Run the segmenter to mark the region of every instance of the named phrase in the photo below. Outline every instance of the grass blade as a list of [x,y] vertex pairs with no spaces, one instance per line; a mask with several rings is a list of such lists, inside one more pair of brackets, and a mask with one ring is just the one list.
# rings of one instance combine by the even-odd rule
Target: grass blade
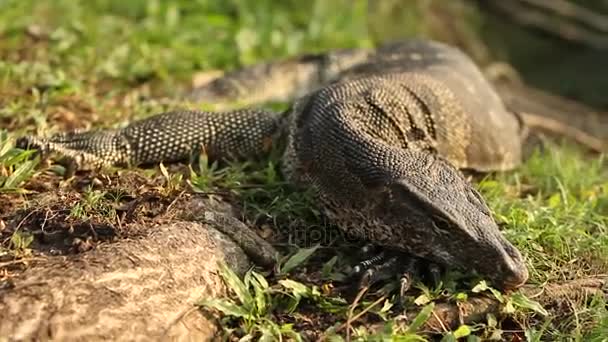
[[430,317],[434,309],[435,304],[434,303],[430,303],[424,307],[414,319],[407,329],[407,332],[412,333],[413,333],[417,332]]

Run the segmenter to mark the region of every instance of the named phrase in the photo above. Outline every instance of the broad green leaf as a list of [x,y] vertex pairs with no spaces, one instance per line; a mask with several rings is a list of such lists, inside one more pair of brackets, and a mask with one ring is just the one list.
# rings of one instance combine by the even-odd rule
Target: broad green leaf
[[252,270],[250,268],[245,274],[242,281],[246,288],[249,288],[251,284],[251,280],[252,276],[251,274]]
[[389,299],[385,300],[383,306],[380,310],[380,312],[384,313],[389,311],[393,306],[393,304]]
[[414,303],[419,306],[421,306],[429,303],[430,302],[430,298],[425,294],[420,294],[414,301]]
[[291,290],[292,298],[289,303],[287,309],[288,312],[292,312],[296,309],[300,302],[301,298],[307,298],[311,297],[311,290],[303,284],[289,279],[281,280],[278,283],[287,289]]
[[24,250],[28,248],[33,241],[35,237],[31,234],[18,231],[17,231],[12,234],[10,241],[13,248],[17,250]]
[[275,335],[272,330],[267,327],[263,326],[260,326],[259,329],[262,334],[259,339],[260,342],[272,342],[277,340],[276,336]]
[[514,305],[523,308],[531,310],[535,312],[544,316],[548,316],[548,312],[543,308],[541,304],[536,301],[532,300],[528,298],[523,294],[519,292],[512,294],[510,299]]
[[309,288],[305,285],[299,282],[292,280],[289,279],[279,280],[279,284],[286,288],[291,290],[291,292],[295,297],[300,298],[304,297],[305,298],[309,297],[311,292],[310,288]]
[[16,148],[12,148],[5,154],[0,156],[0,162],[5,166],[12,166],[16,165],[25,161],[35,154],[37,152],[34,150],[26,150],[24,151]]
[[256,279],[263,289],[267,289],[269,286],[268,282],[267,281],[264,276],[254,271],[251,272],[251,273],[255,279]]
[[9,140],[7,131],[6,130],[2,130],[1,132],[0,130],[0,157],[1,159],[5,155],[12,149],[12,145]]
[[244,308],[235,304],[229,300],[217,298],[210,298],[208,299],[203,299],[198,302],[197,305],[216,309],[229,316],[246,318],[250,317],[250,313]]
[[489,287],[486,281],[483,280],[476,284],[471,291],[474,293],[479,293],[488,290]]
[[454,337],[458,339],[459,338],[465,337],[470,335],[472,332],[470,327],[466,325],[462,325],[456,329],[453,333]]
[[291,337],[294,340],[298,342],[302,342],[302,338],[300,334],[297,332],[293,330],[293,324],[291,323],[286,323],[288,324],[284,324],[279,327],[279,332],[283,335]]
[[259,315],[265,315],[266,311],[266,290],[259,282],[255,277],[250,278],[250,283],[254,289],[254,297],[257,311]]
[[504,302],[504,298],[501,293],[497,290],[489,286],[485,280],[481,280],[474,288],[473,286],[472,292],[475,293],[479,293],[484,291],[488,291],[492,293],[495,298],[500,302],[502,303]]
[[338,258],[339,257],[335,256],[325,263],[324,264],[322,268],[322,275],[324,278],[328,278],[330,275],[336,262],[337,262]]
[[512,300],[508,300],[505,304],[503,308],[502,307],[502,312],[506,313],[507,314],[512,314],[516,311],[514,306]]
[[468,297],[467,293],[463,292],[459,292],[454,296],[457,301],[462,302],[466,301],[468,298]]
[[281,268],[280,273],[282,274],[286,274],[302,264],[320,247],[320,245],[316,245],[310,248],[303,248],[289,258]]
[[487,324],[488,326],[493,328],[497,326],[497,320],[494,314],[490,313],[489,312],[486,316],[487,320]]

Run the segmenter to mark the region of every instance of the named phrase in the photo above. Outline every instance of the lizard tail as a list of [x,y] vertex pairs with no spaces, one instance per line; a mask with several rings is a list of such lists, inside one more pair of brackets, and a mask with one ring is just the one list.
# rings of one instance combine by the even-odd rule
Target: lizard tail
[[608,151],[608,113],[603,114],[589,107],[577,102],[554,95],[520,84],[500,82],[495,87],[507,108],[518,115],[522,121],[524,126],[537,131],[544,131],[571,139],[595,152],[601,153]]
[[523,112],[517,112],[525,125],[533,129],[544,130],[562,135],[577,142],[598,153],[606,152],[606,143],[601,139],[591,135],[588,133],[578,128],[571,126],[567,123],[545,116]]

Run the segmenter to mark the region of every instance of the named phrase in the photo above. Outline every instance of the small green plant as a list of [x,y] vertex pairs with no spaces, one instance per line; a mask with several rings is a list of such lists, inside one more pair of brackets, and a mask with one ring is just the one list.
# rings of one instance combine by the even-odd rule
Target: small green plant
[[31,234],[26,232],[17,231],[12,234],[10,241],[10,251],[12,251],[13,255],[18,258],[22,257],[26,257],[30,255],[31,251],[29,248],[35,237]]
[[19,149],[13,147],[13,144],[5,130],[0,130],[0,192],[26,192],[20,186],[32,177],[39,162],[39,158],[30,159],[35,151],[26,151]]
[[120,196],[114,196],[113,201],[109,201],[108,197],[111,197],[108,192],[104,191],[95,190],[88,188],[81,196],[81,200],[73,205],[70,211],[69,217],[81,220],[89,220],[94,217],[99,217],[109,219],[114,219],[116,216],[116,210],[113,204],[118,201]]
[[166,167],[165,167],[163,163],[159,163],[159,169],[165,180],[164,186],[158,187],[162,195],[167,196],[181,189],[183,185],[183,174],[170,174]]
[[229,320],[236,320],[240,323],[238,329],[239,335],[243,335],[241,339],[250,339],[257,338],[262,341],[272,341],[281,340],[286,337],[290,337],[298,341],[302,340],[300,335],[292,329],[292,324],[276,324],[272,318],[271,313],[274,302],[271,289],[266,279],[260,274],[252,270],[247,271],[242,281],[225,263],[221,262],[219,266],[220,275],[229,288],[236,294],[236,300],[215,298],[209,298],[200,300],[197,305],[202,307],[213,308],[222,312],[225,316],[223,321],[227,324]]

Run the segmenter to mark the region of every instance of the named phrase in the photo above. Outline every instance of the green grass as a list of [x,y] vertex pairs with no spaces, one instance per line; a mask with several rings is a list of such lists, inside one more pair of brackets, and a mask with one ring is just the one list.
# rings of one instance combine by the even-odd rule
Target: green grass
[[[11,147],[11,139],[25,132],[44,134],[75,128],[120,126],[131,120],[180,104],[170,99],[188,88],[194,72],[211,69],[230,69],[264,60],[341,47],[369,46],[373,43],[367,31],[366,2],[359,0],[314,1],[230,0],[167,1],[69,0],[43,1],[5,0],[0,3],[0,122],[10,133],[0,133],[0,194],[11,199],[25,199],[30,185],[51,170],[28,153]],[[554,283],[608,272],[608,163],[604,157],[586,156],[581,150],[566,144],[550,145],[544,151],[534,155],[517,171],[487,176],[479,185],[506,234],[525,254],[534,284]],[[225,191],[239,198],[251,223],[289,231],[289,226],[324,225],[309,194],[296,191],[285,184],[277,170],[276,159],[259,162],[222,166],[214,165],[203,159],[187,174],[172,173],[165,168],[138,171],[143,175],[159,175],[166,181],[160,190],[166,194],[184,190],[198,192]],[[231,278],[231,287],[242,289],[231,302],[214,302],[215,307],[231,303],[225,321],[227,329],[241,329],[243,334],[293,337],[300,333],[284,319],[284,314],[297,321],[302,309],[329,310],[343,324],[346,304],[325,295],[317,285],[291,279],[289,274],[267,279],[251,271],[241,283]],[[601,298],[566,310],[549,310],[548,317],[536,313],[520,297],[511,315],[530,340],[541,337],[545,340],[582,340],[604,336],[608,329],[608,312]],[[397,313],[389,300],[370,310],[370,315],[385,323],[385,329],[372,335],[361,325],[352,335],[373,341],[391,335],[413,340],[421,338],[416,325],[425,319],[425,310],[410,326],[401,326],[392,321]],[[114,216],[112,202],[103,191],[91,190],[80,195],[81,200],[72,208],[71,217],[84,220],[101,210],[104,216]],[[470,333],[485,338],[501,335],[501,324],[489,316],[486,322],[443,334],[446,341]],[[472,293],[473,284],[468,288],[447,287],[445,295],[435,289],[424,289],[411,302],[423,303],[416,310],[432,304],[436,299],[459,298]],[[11,240],[14,251],[27,251],[29,237],[20,233]],[[327,277],[345,263],[341,258],[334,258],[323,266]],[[357,310],[373,304],[365,299]],[[292,260],[289,271],[299,263]]]

